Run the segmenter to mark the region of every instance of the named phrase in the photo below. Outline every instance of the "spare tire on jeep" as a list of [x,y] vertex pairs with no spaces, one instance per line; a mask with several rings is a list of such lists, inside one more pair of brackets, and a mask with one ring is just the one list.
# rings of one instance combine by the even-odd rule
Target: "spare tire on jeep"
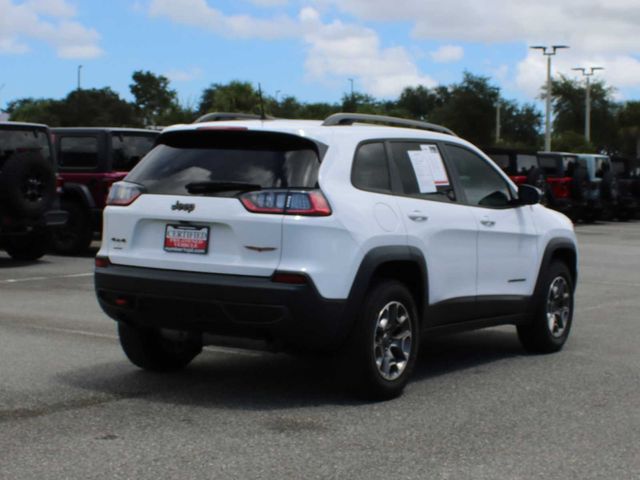
[[619,191],[618,184],[617,180],[611,171],[606,171],[603,175],[600,187],[601,189],[601,199],[612,202],[617,200],[619,195]]
[[587,172],[585,168],[581,166],[576,166],[573,171],[570,187],[571,189],[571,196],[575,201],[582,202],[586,201],[588,197],[588,191],[589,185]]
[[56,192],[56,181],[53,167],[50,162],[38,152],[29,151],[15,153],[6,160],[0,172],[0,195],[5,211],[15,217],[38,218],[50,207],[54,200]]

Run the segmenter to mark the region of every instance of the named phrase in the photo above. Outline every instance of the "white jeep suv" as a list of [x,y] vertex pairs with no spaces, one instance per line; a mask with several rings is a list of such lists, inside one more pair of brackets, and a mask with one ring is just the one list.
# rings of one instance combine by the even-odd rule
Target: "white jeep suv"
[[528,185],[517,188],[486,155],[445,128],[421,122],[369,115],[335,114],[323,121],[276,120],[229,120],[172,126],[163,132],[153,150],[120,182],[113,184],[105,211],[102,246],[96,258],[95,285],[100,306],[117,322],[121,344],[128,358],[140,368],[159,371],[183,368],[201,351],[203,344],[247,345],[296,352],[317,351],[340,359],[340,370],[348,370],[350,383],[371,396],[387,399],[402,392],[415,363],[422,336],[514,323],[521,341],[527,351],[550,352],[561,349],[570,331],[577,274],[577,246],[572,224],[567,218],[538,204],[539,191]]

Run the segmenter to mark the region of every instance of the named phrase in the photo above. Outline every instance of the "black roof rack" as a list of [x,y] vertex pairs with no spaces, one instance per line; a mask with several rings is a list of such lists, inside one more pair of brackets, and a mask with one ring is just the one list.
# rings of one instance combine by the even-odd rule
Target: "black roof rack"
[[[207,113],[196,119],[193,123],[212,122],[217,121],[240,120],[259,120],[263,119],[261,115],[244,113],[222,112],[214,112],[210,113]],[[267,115],[265,119],[272,119],[274,118]]]
[[442,126],[425,122],[400,118],[396,117],[370,114],[348,113],[336,113],[326,118],[322,124],[324,126],[328,126],[351,125],[356,122],[363,123],[381,123],[393,126],[414,128],[436,132],[456,136],[454,132],[447,128]]

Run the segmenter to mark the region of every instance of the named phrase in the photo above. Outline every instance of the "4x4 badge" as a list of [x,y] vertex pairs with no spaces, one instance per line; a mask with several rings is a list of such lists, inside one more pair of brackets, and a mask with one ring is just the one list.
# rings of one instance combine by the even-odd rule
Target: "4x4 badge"
[[195,204],[191,203],[182,203],[178,201],[176,201],[176,203],[171,206],[171,210],[176,211],[185,211],[189,213],[195,210]]

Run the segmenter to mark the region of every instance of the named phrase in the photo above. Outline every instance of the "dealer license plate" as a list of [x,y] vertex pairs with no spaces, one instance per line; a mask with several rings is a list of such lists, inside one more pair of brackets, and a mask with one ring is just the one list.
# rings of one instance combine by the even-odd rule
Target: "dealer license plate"
[[209,245],[209,227],[181,225],[166,225],[164,244],[164,250],[170,252],[188,253],[197,254],[207,254]]

